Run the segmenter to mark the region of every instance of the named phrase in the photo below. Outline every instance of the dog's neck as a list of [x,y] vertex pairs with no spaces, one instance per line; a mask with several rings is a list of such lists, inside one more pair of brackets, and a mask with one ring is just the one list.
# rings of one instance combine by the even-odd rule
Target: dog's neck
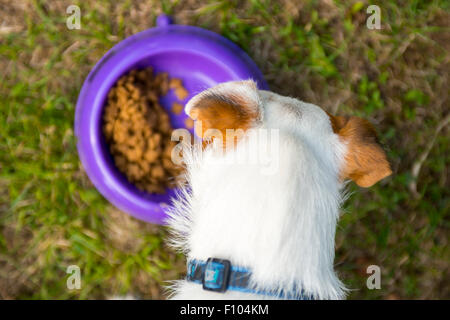
[[[344,288],[333,271],[335,230],[339,214],[339,206],[341,201],[340,190],[341,186],[337,178],[338,167],[341,155],[337,155],[324,148],[318,143],[313,146],[291,141],[289,137],[280,137],[281,143],[278,150],[272,150],[273,156],[277,156],[279,160],[277,174],[267,175],[261,173],[261,166],[228,163],[217,165],[215,156],[207,151],[188,168],[190,189],[183,190],[184,194],[174,205],[171,224],[176,234],[173,242],[184,249],[189,259],[193,258],[205,260],[210,257],[230,260],[233,265],[242,266],[252,270],[252,280],[258,288],[282,288],[286,290],[300,288],[319,299],[338,299],[344,297]],[[233,152],[238,153],[242,151],[238,148]],[[230,153],[224,157],[231,157]]]

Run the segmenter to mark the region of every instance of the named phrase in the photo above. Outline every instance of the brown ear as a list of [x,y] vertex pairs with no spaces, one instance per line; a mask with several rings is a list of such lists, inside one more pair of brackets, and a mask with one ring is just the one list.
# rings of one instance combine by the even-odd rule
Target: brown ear
[[345,159],[345,164],[341,171],[341,177],[344,179],[351,179],[357,184],[362,187],[370,187],[380,180],[392,174],[390,166],[385,153],[378,142],[375,129],[370,122],[364,119],[356,117],[344,118],[346,117],[334,117],[329,114],[333,130],[346,143],[348,148]]
[[222,137],[224,146],[231,141],[235,142],[242,134],[246,130],[253,126],[260,118],[258,91],[255,82],[251,81],[237,81],[224,83],[209,89],[193,97],[186,106],[186,112],[195,122],[195,131],[197,135],[203,139],[213,137],[217,138]]

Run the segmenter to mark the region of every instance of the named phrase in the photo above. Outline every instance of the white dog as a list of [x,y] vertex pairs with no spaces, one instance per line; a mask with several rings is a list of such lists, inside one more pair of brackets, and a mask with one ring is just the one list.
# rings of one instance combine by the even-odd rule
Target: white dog
[[[215,137],[209,145],[186,154],[188,185],[183,188],[172,206],[168,222],[173,232],[172,244],[185,253],[188,261],[187,278],[172,285],[174,299],[343,299],[347,291],[333,270],[335,232],[345,181],[351,179],[361,187],[369,187],[392,173],[383,149],[377,143],[375,131],[368,121],[355,117],[334,117],[317,106],[267,91],[258,90],[255,83],[251,80],[220,84],[197,95],[186,105],[186,113],[196,121],[196,134],[202,137]],[[260,142],[260,135],[251,133],[263,130],[278,137],[271,141],[271,146]],[[227,129],[240,129],[241,133],[230,138]],[[256,155],[264,161],[238,161],[235,159],[248,160]],[[269,164],[273,166],[269,173],[264,171]]]

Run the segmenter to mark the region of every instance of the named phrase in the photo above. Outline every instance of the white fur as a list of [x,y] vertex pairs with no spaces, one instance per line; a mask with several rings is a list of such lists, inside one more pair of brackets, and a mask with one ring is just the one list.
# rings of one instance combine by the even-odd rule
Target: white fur
[[[319,299],[340,299],[345,297],[345,289],[333,270],[335,229],[339,214],[342,185],[338,178],[339,169],[342,165],[346,147],[333,132],[327,114],[316,106],[237,83],[229,83],[225,86],[235,93],[244,90],[244,96],[257,97],[258,107],[262,115],[258,128],[279,129],[280,147],[275,150],[269,150],[269,156],[278,157],[279,169],[275,175],[261,175],[261,164],[217,163],[217,157],[241,156],[247,148],[259,148],[254,137],[248,136],[233,150],[221,156],[213,144],[203,152],[195,147],[191,153],[185,152],[185,157],[189,157],[187,168],[188,187],[182,188],[171,209],[168,222],[173,233],[171,243],[186,254],[188,259],[206,260],[210,257],[230,260],[233,265],[246,267],[252,270],[251,284],[257,289],[276,287],[285,290],[299,288]],[[204,291],[200,285],[181,280],[172,285],[174,299],[272,299],[273,297],[229,291],[222,293]],[[186,107],[186,111],[190,110],[198,98],[194,98]],[[222,85],[220,94],[227,94]]]

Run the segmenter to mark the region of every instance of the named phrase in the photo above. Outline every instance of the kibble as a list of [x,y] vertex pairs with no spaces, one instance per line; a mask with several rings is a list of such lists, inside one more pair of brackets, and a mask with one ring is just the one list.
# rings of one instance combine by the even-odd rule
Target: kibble
[[181,103],[174,102],[172,105],[172,112],[177,115],[181,114],[183,110],[183,105],[179,104]]
[[174,89],[174,92],[176,96],[179,100],[183,100],[187,98],[189,94],[188,95],[188,91],[183,87],[181,80],[176,78],[172,78],[169,83],[169,87],[172,89]]
[[[171,154],[176,142],[171,140],[172,129],[168,113],[159,104],[159,97],[166,95],[170,89],[174,90],[176,96],[181,100],[189,96],[180,79],[175,78],[169,79],[168,73],[159,73],[155,75],[150,67],[142,70],[133,70],[120,78],[108,94],[107,101],[103,117],[103,132],[117,168],[126,176],[128,180],[141,190],[151,193],[164,193],[166,188],[174,186],[183,169],[172,162]],[[175,114],[181,113],[183,106],[178,103],[172,107]]]
[[186,118],[185,123],[186,128],[188,129],[192,129],[194,126],[194,121],[190,118]]

